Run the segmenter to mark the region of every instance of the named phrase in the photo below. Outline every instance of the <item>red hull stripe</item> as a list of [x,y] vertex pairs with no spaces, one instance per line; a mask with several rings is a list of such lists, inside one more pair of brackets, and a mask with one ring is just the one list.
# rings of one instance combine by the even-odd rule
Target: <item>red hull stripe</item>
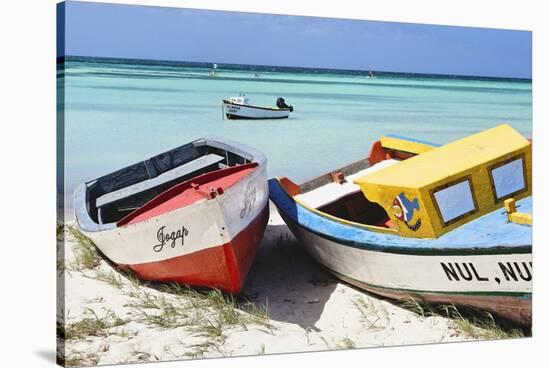
[[[185,207],[209,196],[209,188],[220,188],[224,191],[251,173],[258,165],[257,163],[249,163],[249,164],[234,166],[204,174],[196,177],[174,186],[157,196],[140,208],[129,214],[117,223],[118,227],[130,224],[134,224],[152,218],[179,208]],[[192,188],[195,183],[198,187]]]
[[139,278],[147,280],[185,284],[190,286],[216,288],[229,293],[239,293],[243,287],[246,276],[252,264],[269,218],[269,207],[267,203],[264,208],[254,220],[228,243],[170,259],[162,261],[123,266],[134,271]]

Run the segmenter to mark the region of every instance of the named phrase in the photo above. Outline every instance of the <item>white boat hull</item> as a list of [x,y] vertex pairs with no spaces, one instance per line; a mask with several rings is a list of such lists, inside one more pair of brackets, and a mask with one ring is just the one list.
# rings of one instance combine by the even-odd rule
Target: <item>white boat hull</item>
[[374,293],[396,299],[414,299],[437,303],[449,303],[474,307],[490,311],[521,324],[529,324],[531,320],[532,266],[532,253],[472,255],[413,255],[367,250],[341,244],[309,231],[281,213],[292,232],[313,258],[342,280]]
[[[366,250],[340,244],[293,225],[291,229],[312,256],[320,263],[339,274],[366,284],[384,288],[424,292],[448,292],[471,293],[475,292],[532,293],[532,254],[468,255],[419,255],[403,254]],[[515,281],[512,274],[518,279]]]
[[290,113],[290,109],[269,108],[250,106],[224,102],[223,105],[223,110],[224,116],[230,119],[277,119],[288,118]]

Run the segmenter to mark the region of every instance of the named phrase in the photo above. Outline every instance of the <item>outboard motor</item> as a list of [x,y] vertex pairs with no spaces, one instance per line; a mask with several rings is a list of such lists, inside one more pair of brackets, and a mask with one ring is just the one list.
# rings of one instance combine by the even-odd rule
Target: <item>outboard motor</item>
[[280,97],[279,97],[276,102],[276,106],[279,108],[286,108],[290,109],[290,112],[294,111],[293,110],[293,106],[291,105],[287,105],[285,102],[284,98]]

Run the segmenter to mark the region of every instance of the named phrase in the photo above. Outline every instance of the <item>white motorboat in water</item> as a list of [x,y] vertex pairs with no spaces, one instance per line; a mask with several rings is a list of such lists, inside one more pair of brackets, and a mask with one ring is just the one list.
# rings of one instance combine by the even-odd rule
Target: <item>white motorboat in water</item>
[[222,107],[223,109],[223,115],[229,119],[277,119],[288,118],[291,111],[293,111],[293,106],[286,104],[284,98],[279,97],[276,102],[276,106],[270,107],[255,106],[250,104],[249,98],[242,96],[238,96],[236,97],[230,97],[230,99],[224,99]]

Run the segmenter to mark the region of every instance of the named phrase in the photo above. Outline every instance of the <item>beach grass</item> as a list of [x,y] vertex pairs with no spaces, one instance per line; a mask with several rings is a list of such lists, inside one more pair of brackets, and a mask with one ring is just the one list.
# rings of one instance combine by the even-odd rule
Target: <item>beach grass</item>
[[221,345],[217,342],[211,340],[207,340],[199,344],[195,344],[191,346],[191,350],[184,353],[184,357],[185,356],[192,359],[197,359],[204,358],[204,354],[210,351],[217,351],[223,356],[228,355],[221,349]]
[[153,327],[163,330],[167,330],[187,326],[193,322],[191,315],[187,312],[188,308],[185,304],[169,300],[168,297],[162,294],[156,295],[149,291],[145,290],[130,291],[127,295],[134,299],[133,301],[125,306],[132,308],[135,314],[139,320]]
[[456,325],[460,331],[464,333],[469,337],[475,339],[491,340],[500,339],[523,338],[530,334],[508,323],[496,320],[490,312],[474,311],[466,309],[462,311],[453,305],[444,305],[439,308],[444,311],[444,315],[448,316]]
[[89,353],[82,353],[72,354],[68,356],[64,357],[58,357],[58,364],[62,366],[71,367],[91,366],[95,366],[98,364],[99,360],[98,354],[93,352]]
[[146,362],[159,361],[160,359],[155,355],[150,353],[137,350],[134,350],[131,354],[131,356],[125,361],[120,363],[142,363]]
[[366,300],[362,297],[358,296],[352,300],[352,303],[355,307],[361,314],[361,321],[366,325],[368,330],[380,330],[386,327],[390,322],[389,317],[387,311],[378,308],[370,298]]
[[486,340],[505,339],[520,338],[530,336],[531,332],[519,328],[513,324],[507,321],[495,319],[491,313],[474,309],[464,307],[460,307],[450,304],[435,305],[411,299],[400,302],[400,306],[413,312],[425,318],[433,316],[441,316],[449,319],[456,329],[469,338],[479,340]]
[[409,298],[398,303],[401,307],[411,311],[425,318],[432,316],[440,315],[436,310],[432,304],[426,303],[421,302],[415,299]]
[[341,344],[338,344],[337,346],[342,349],[354,349],[356,348],[356,344],[353,340],[348,337],[346,337],[341,340]]
[[107,271],[102,270],[98,270],[93,278],[106,283],[118,289],[122,289],[124,285],[124,283],[122,277],[111,270]]
[[259,306],[246,299],[238,298],[232,295],[225,294],[216,289],[199,291],[184,285],[168,283],[164,284],[152,284],[151,289],[146,290],[142,287],[136,287],[126,294],[132,298],[132,302],[125,305],[133,310],[133,316],[140,321],[154,328],[165,330],[184,328],[194,336],[202,338],[202,342],[192,345],[190,350],[184,354],[189,358],[202,358],[206,352],[215,351],[224,356],[229,355],[223,349],[229,330],[236,328],[247,330],[253,325],[265,328],[268,332],[272,332],[274,328],[270,322],[267,306]]
[[174,284],[163,284],[160,290],[184,298],[192,308],[202,310],[210,310],[210,316],[220,320],[222,324],[233,327],[239,325],[246,329],[247,324],[252,324],[261,326],[271,330],[275,327],[269,321],[269,313],[267,304],[259,305],[243,297],[236,297],[230,294],[226,294],[217,289],[206,290],[202,291],[196,290],[184,285]]
[[91,336],[100,336],[104,337],[109,335],[109,329],[120,326],[130,322],[115,315],[114,311],[108,310],[103,317],[99,317],[97,313],[89,308],[84,308],[87,310],[89,317],[86,317],[76,322],[67,324],[61,332],[61,336],[63,336],[65,340],[82,339]]
[[66,225],[66,229],[74,240],[74,256],[73,269],[79,271],[87,269],[94,269],[99,266],[102,259],[97,250],[92,240],[87,237],[78,230],[73,225]]
[[[152,283],[139,280],[131,273],[121,270],[115,270],[98,266],[102,259],[91,241],[71,226],[67,226],[67,230],[74,239],[75,270],[93,272],[83,272],[84,277],[100,281],[115,287],[123,295],[127,296],[130,300],[123,306],[129,309],[128,319],[122,319],[109,310],[101,316],[91,308],[85,308],[84,318],[66,325],[59,334],[63,339],[75,341],[85,339],[91,336],[105,337],[109,335],[132,336],[124,330],[113,332],[113,328],[132,322],[143,323],[158,330],[170,330],[183,327],[186,332],[203,339],[200,343],[193,345],[186,355],[191,358],[202,357],[205,353],[214,351],[225,357],[229,353],[222,349],[230,330],[236,328],[248,329],[254,325],[272,332],[274,328],[270,322],[267,305],[257,305],[248,299],[223,293],[217,289],[197,290],[184,285],[169,283]],[[134,354],[130,359],[135,362],[140,361],[151,361],[150,357],[143,354]],[[85,361],[86,357],[72,354],[71,358],[77,365]],[[94,363],[89,358],[87,362]]]

